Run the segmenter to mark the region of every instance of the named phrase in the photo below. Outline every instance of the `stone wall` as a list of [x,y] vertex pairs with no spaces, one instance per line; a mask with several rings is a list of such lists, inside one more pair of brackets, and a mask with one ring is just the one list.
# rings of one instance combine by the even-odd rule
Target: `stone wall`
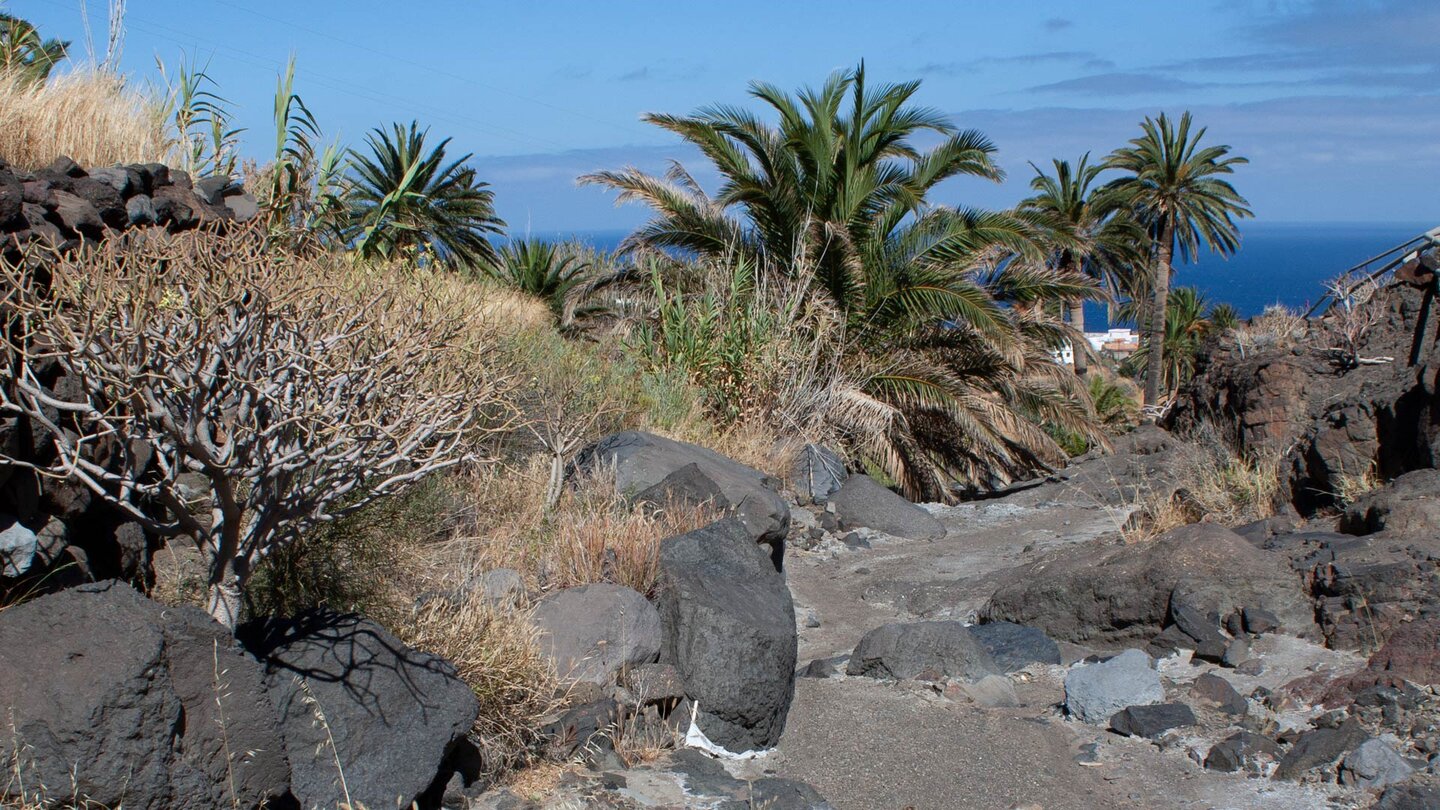
[[[260,213],[255,199],[229,177],[209,177],[194,181],[185,173],[156,163],[85,170],[65,157],[45,169],[28,173],[15,171],[0,158],[0,260],[14,261],[34,247],[65,251],[124,232],[155,227],[171,232],[250,221]],[[157,543],[142,528],[79,484],[45,477],[23,466],[0,464],[0,598],[9,590],[49,589],[87,580],[113,578],[139,580],[148,575],[147,559]],[[11,413],[0,411],[0,453],[42,467],[53,462],[55,450],[47,430]],[[64,396],[66,383],[56,366],[44,383]]]
[[35,172],[17,172],[0,157],[0,243],[8,256],[36,242],[66,251],[86,241],[103,239],[107,234],[136,228],[159,227],[174,232],[214,223],[246,222],[259,215],[257,201],[230,177],[213,176],[194,181],[187,173],[158,164],[140,164],[85,170],[64,156],[46,168]]

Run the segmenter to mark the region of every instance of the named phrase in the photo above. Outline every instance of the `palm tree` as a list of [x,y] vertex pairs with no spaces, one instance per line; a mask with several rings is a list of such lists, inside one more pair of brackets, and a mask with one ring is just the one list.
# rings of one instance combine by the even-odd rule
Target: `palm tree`
[[[1090,164],[1088,152],[1072,167],[1068,160],[1053,160],[1054,175],[1048,175],[1033,164],[1036,174],[1030,185],[1037,194],[1020,202],[1019,209],[1041,214],[1052,245],[1049,262],[1062,273],[1078,272],[1100,283],[1112,302],[1123,287],[1133,266],[1143,264],[1145,233],[1127,207],[1116,204],[1115,196],[1095,185],[1105,166]],[[1080,335],[1084,333],[1084,298],[1069,301],[1071,325]],[[1088,369],[1084,340],[1075,343],[1074,372],[1083,377]]]
[[[1172,393],[1193,376],[1196,357],[1205,338],[1215,331],[1226,327],[1216,321],[1229,319],[1234,310],[1224,303],[1212,308],[1202,293],[1194,287],[1179,287],[1169,290],[1164,320],[1166,331],[1162,345],[1162,369],[1160,382],[1165,392]],[[1131,374],[1144,378],[1148,390],[1154,355],[1150,352],[1152,344],[1147,342],[1125,360],[1125,369]],[[1121,307],[1121,317],[1134,319],[1136,313],[1136,301]]]
[[54,39],[42,40],[34,25],[25,20],[8,14],[0,13],[0,72],[17,76],[24,83],[41,83],[45,81],[55,66],[67,56],[70,42]]
[[[753,83],[749,93],[772,109],[779,122],[773,126],[747,110],[731,106],[704,107],[692,116],[649,114],[646,119],[698,147],[724,179],[713,198],[677,163],[661,178],[633,169],[588,175],[580,180],[616,189],[621,201],[643,201],[656,216],[621,245],[626,250],[678,251],[722,262],[737,261],[800,288],[806,301],[838,315],[845,334],[841,376],[854,384],[832,397],[827,417],[856,451],[878,463],[915,499],[949,499],[952,485],[992,484],[1063,459],[1063,453],[1040,425],[1048,421],[1094,432],[1085,391],[1051,359],[1049,352],[1071,335],[1034,302],[1091,295],[1094,285],[1076,273],[1058,273],[1043,267],[1038,216],[1017,212],[998,213],[933,206],[926,198],[939,182],[955,177],[1002,178],[991,142],[975,130],[959,130],[939,112],[911,104],[919,82],[870,87],[862,65],[831,76],[822,87],[790,95],[769,84]],[[923,153],[913,141],[921,134],[938,135],[941,142]]]
[[1126,427],[1134,424],[1139,415],[1138,398],[1139,393],[1132,382],[1122,377],[1113,377],[1098,373],[1089,378],[1089,391],[1097,416],[1105,426],[1114,429]]
[[1192,117],[1188,111],[1183,114],[1177,127],[1163,112],[1157,119],[1146,118],[1141,125],[1143,134],[1109,156],[1104,166],[1129,173],[1108,186],[1120,203],[1129,206],[1148,229],[1153,241],[1154,266],[1149,278],[1152,298],[1145,330],[1149,350],[1145,387],[1145,406],[1158,406],[1163,366],[1163,343],[1166,332],[1165,322],[1173,258],[1177,250],[1185,262],[1197,256],[1202,243],[1211,250],[1227,255],[1239,248],[1239,235],[1234,219],[1252,216],[1247,202],[1222,175],[1232,174],[1235,166],[1249,162],[1243,157],[1229,157],[1229,145],[1200,146],[1207,129],[1201,128],[1191,136]]
[[1239,326],[1240,316],[1234,306],[1228,303],[1221,303],[1211,307],[1208,318],[1213,329],[1218,330],[1234,329]]
[[573,251],[563,251],[554,244],[536,239],[524,239],[510,242],[500,249],[497,263],[484,267],[485,274],[509,287],[542,299],[551,310],[557,324],[563,325],[570,317],[573,295],[586,285],[591,266]]
[[451,270],[473,270],[494,264],[498,257],[486,234],[500,233],[505,223],[496,216],[488,184],[477,181],[474,169],[465,166],[471,155],[446,163],[447,138],[427,152],[426,143],[427,132],[411,121],[408,129],[397,122],[389,133],[377,127],[366,138],[370,154],[350,150],[351,171],[346,195],[350,210],[350,235],[360,256],[367,258],[390,258],[408,253]]

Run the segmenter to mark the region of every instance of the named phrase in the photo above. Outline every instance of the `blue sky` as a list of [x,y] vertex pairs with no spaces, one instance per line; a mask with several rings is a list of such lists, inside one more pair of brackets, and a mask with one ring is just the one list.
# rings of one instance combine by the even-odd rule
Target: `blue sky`
[[[949,113],[959,126],[979,128],[997,143],[1007,182],[955,181],[939,189],[942,203],[1001,207],[1024,197],[1032,162],[1106,152],[1133,136],[1143,115],[1191,108],[1216,142],[1228,143],[1253,161],[1234,178],[1262,221],[1440,222],[1440,0],[1203,0],[1191,3],[922,0],[900,4],[840,0],[532,2],[466,0],[128,0],[123,70],[140,80],[155,80],[157,56],[173,68],[184,52],[206,62],[258,155],[271,140],[270,109],[276,73],[293,51],[299,57],[297,88],[329,134],[355,144],[375,125],[418,119],[473,159],[497,193],[497,207],[514,232],[627,228],[645,220],[640,206],[615,207],[605,191],[573,182],[582,172],[633,165],[659,171],[670,158],[684,160],[704,183],[706,167],[672,137],[638,120],[647,111],[683,113],[713,102],[746,104],[746,83],[757,78],[795,89],[864,59],[872,81],[924,79],[918,101]],[[16,0],[2,5],[85,51],[80,0]],[[103,43],[105,0],[88,0],[95,39]]]

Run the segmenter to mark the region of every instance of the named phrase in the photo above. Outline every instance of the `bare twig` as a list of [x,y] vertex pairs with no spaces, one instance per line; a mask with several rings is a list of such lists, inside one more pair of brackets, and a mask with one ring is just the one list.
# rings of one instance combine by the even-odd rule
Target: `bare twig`
[[244,583],[263,555],[313,526],[348,514],[379,497],[398,493],[424,476],[474,458],[479,439],[504,427],[504,381],[483,362],[486,347],[419,284],[384,270],[356,270],[333,256],[305,260],[269,253],[256,233],[112,240],[82,254],[49,257],[43,282],[31,264],[0,269],[8,290],[1,302],[8,320],[0,380],[0,409],[26,417],[52,441],[55,458],[40,472],[74,479],[159,536],[192,536],[210,559],[210,613],[227,625],[237,620]]

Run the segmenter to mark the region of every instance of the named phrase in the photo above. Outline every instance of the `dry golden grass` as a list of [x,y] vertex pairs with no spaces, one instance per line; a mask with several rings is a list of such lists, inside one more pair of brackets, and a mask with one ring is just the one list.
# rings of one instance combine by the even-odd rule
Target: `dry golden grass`
[[1121,531],[1126,543],[1145,542],[1178,527],[1198,522],[1212,522],[1224,525],[1236,525],[1269,517],[1275,513],[1275,505],[1280,493],[1280,456],[1270,455],[1248,458],[1237,457],[1218,445],[1195,447],[1177,462],[1178,474],[1170,486],[1149,488],[1134,504],[1135,510]]
[[441,570],[477,573],[498,568],[513,568],[522,574],[531,593],[606,581],[652,595],[657,584],[659,541],[711,523],[719,516],[714,509],[684,505],[657,510],[630,508],[607,481],[596,481],[566,492],[553,512],[546,514],[543,503],[546,475],[541,458],[530,465],[478,474],[464,481],[467,527],[446,543],[431,550],[430,566]]
[[1362,470],[1352,473],[1348,471],[1344,471],[1338,476],[1334,485],[1334,495],[1337,505],[1343,508],[1352,504],[1361,497],[1380,488],[1383,484],[1376,470],[1376,466],[1373,462]]
[[536,630],[521,612],[493,605],[477,592],[452,600],[432,598],[395,629],[408,645],[441,655],[454,665],[460,678],[469,685],[479,701],[480,710],[471,738],[481,752],[486,775],[493,778],[529,762],[545,716],[560,706],[554,667],[537,643]]
[[122,163],[165,162],[170,149],[156,99],[126,84],[122,77],[94,70],[57,76],[42,84],[28,84],[0,73],[0,157],[23,170],[41,169],[63,154],[84,166],[108,166]]

